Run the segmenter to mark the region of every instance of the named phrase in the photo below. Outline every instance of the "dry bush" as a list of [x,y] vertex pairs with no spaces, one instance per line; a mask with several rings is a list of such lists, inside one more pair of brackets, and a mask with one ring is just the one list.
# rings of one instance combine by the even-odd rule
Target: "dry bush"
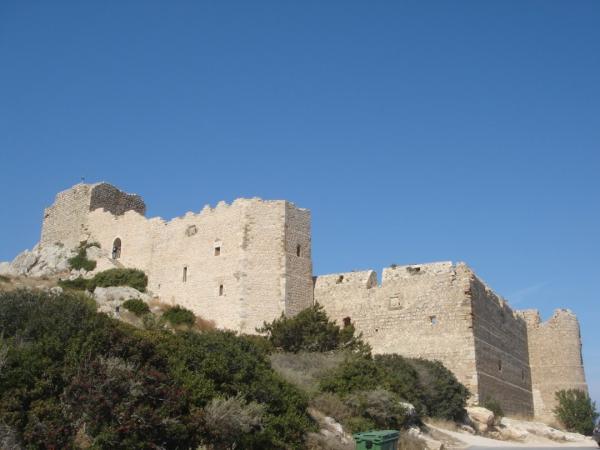
[[312,433],[307,433],[305,444],[307,450],[355,450],[356,446],[354,442],[350,442],[345,444],[339,441],[335,436],[331,435],[327,436],[317,433],[310,432]]
[[205,319],[199,316],[196,316],[195,325],[194,323],[194,328],[200,331],[211,331],[216,329],[216,325],[214,321]]
[[398,450],[423,450],[427,448],[427,445],[421,440],[417,437],[406,432],[401,432],[400,437],[398,443]]
[[340,352],[328,352],[324,353],[310,352],[301,352],[295,353],[280,352],[271,354],[270,358],[273,369],[277,372],[287,381],[295,385],[308,392],[318,392],[319,378],[326,372],[340,365],[345,360],[345,354]]
[[265,411],[265,406],[254,402],[246,403],[241,396],[225,398],[215,398],[203,409],[203,424],[207,433],[210,437],[211,447],[216,450],[235,448],[242,435],[261,428]]
[[350,407],[345,404],[336,394],[325,392],[327,393],[322,393],[314,397],[310,402],[311,406],[325,415],[333,418],[339,422],[344,422],[352,416],[353,412]]

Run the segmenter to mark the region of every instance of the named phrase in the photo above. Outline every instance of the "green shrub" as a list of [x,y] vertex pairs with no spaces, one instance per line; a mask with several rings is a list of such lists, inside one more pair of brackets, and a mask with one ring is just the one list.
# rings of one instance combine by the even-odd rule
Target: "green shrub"
[[449,420],[460,421],[464,419],[466,413],[465,408],[467,400],[470,394],[468,389],[456,379],[455,375],[440,362],[421,359],[407,359],[419,374],[419,382],[423,389],[423,399],[426,410],[425,414],[429,416]]
[[142,271],[138,269],[122,268],[115,268],[97,273],[91,280],[89,280],[88,290],[93,291],[97,287],[128,286],[133,288],[141,292],[145,292],[148,282],[146,274]]
[[[212,443],[215,438],[233,447],[251,450],[283,448],[301,449],[305,433],[314,428],[306,412],[307,399],[299,390],[281,380],[272,370],[263,350],[229,332],[213,331],[200,334],[192,332],[173,333],[159,327],[140,330],[99,313],[86,301],[73,294],[50,295],[39,292],[23,290],[0,294],[0,329],[3,335],[2,342],[8,346],[5,363],[0,371],[0,423],[12,430],[24,448],[81,448],[76,442],[87,442],[85,448],[135,449],[158,448],[196,448]],[[219,420],[218,413],[224,409],[236,412],[230,420]],[[235,402],[220,402],[215,398],[237,398]]]
[[163,314],[162,317],[173,325],[186,325],[191,326],[195,324],[196,318],[193,312],[183,307],[177,305],[167,309]]
[[[353,411],[355,417],[358,416],[371,422],[379,429],[397,429],[404,428],[409,425],[410,417],[407,409],[403,406],[399,397],[395,394],[387,390],[381,389],[375,389],[377,390],[361,391],[351,394],[345,398],[345,402]],[[364,431],[366,430],[360,430],[352,429],[351,432]]]
[[0,275],[0,282],[8,283],[10,282],[10,278],[9,277],[4,275]]
[[596,406],[587,393],[576,389],[571,389],[567,390],[561,390],[555,393],[558,404],[554,410],[554,413],[557,418],[565,427],[568,431],[588,435],[592,434],[598,414],[596,410]]
[[115,268],[97,273],[92,279],[84,279],[82,276],[72,280],[61,280],[57,283],[63,288],[77,290],[87,290],[92,292],[98,287],[129,286],[141,292],[145,292],[148,281],[147,277],[143,271],[137,269],[119,268]]
[[86,250],[91,247],[101,247],[97,242],[87,243],[86,241],[82,241],[79,246],[77,254],[73,257],[68,259],[69,266],[73,269],[78,270],[82,269],[86,271],[91,271],[95,269],[97,264],[96,261],[90,260],[87,257]]
[[150,312],[150,308],[143,300],[139,299],[129,299],[122,303],[123,307],[139,317],[144,315]]
[[469,395],[467,388],[459,382],[453,374],[438,361],[429,361],[421,359],[409,359],[392,353],[391,355],[378,355],[373,359],[369,357],[356,357],[350,358],[334,369],[327,372],[320,380],[320,389],[325,392],[332,392],[344,397],[356,392],[383,389],[393,393],[398,399],[411,403],[415,408],[418,414],[449,420],[462,420],[465,414],[466,401]]
[[495,399],[491,397],[486,397],[482,403],[481,406],[493,412],[495,417],[495,420],[498,421],[504,416],[504,413],[502,408],[499,402]]
[[78,290],[88,290],[90,284],[88,280],[81,277],[71,280],[59,280],[58,283],[59,286],[65,289]]
[[349,349],[366,354],[370,353],[370,348],[361,340],[360,336],[355,336],[355,330],[351,324],[341,329],[335,322],[330,321],[322,306],[315,304],[292,317],[288,317],[284,315],[270,323],[264,323],[262,328],[257,329],[258,332],[266,333],[273,346],[288,352],[308,351],[313,352],[322,352],[340,349]]
[[371,358],[366,358],[358,357],[348,359],[336,368],[325,374],[320,381],[320,389],[325,392],[332,392],[343,396],[356,391],[364,391],[384,385],[385,381],[385,374],[381,367],[376,364]]

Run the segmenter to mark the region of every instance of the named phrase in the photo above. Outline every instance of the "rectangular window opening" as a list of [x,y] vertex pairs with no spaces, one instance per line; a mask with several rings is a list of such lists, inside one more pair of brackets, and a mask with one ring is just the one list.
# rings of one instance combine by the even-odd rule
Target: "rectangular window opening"
[[182,280],[184,283],[187,282],[187,274],[188,270],[187,266],[184,266],[183,271]]
[[219,296],[223,296],[224,294],[224,286],[222,283],[219,287]]
[[221,252],[221,247],[219,246],[214,248],[214,254],[215,256],[219,256]]

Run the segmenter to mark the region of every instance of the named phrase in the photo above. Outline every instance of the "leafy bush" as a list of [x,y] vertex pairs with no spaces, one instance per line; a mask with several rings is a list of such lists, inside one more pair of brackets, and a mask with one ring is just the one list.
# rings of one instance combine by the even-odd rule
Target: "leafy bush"
[[408,412],[397,395],[389,391],[381,389],[367,391],[362,391],[351,394],[346,398],[345,402],[353,411],[355,417],[359,416],[365,419],[373,425],[365,429],[363,424],[359,422],[350,423],[352,433],[353,432],[367,431],[374,428],[385,429],[399,429],[408,425],[410,420]]
[[145,293],[148,281],[146,274],[142,271],[138,269],[120,268],[114,268],[97,273],[92,279],[86,279],[81,277],[71,280],[61,280],[57,283],[63,288],[77,290],[87,290],[93,292],[97,286],[99,287],[128,286]]
[[96,274],[91,280],[89,280],[88,290],[93,291],[97,287],[125,286],[129,286],[141,292],[145,292],[148,283],[148,279],[145,273],[139,269],[119,268],[113,268]]
[[[211,427],[207,414],[210,409],[219,410],[216,398],[240,397],[244,401],[240,411],[254,424],[256,403],[264,410],[257,428],[247,432],[241,426],[235,446],[243,449],[302,448],[303,435],[313,427],[306,413],[307,400],[301,392],[283,381],[273,372],[263,351],[232,333],[213,331],[200,334],[191,332],[173,333],[159,327],[140,330],[96,312],[90,304],[71,294],[53,295],[30,291],[15,291],[0,295],[0,328],[3,332],[3,343],[8,346],[5,363],[0,371],[0,423],[12,430],[25,448],[74,448],[84,442],[86,447],[102,449],[191,448],[209,444],[219,430]],[[220,422],[221,429],[231,429],[231,423]]]
[[195,324],[196,318],[193,312],[183,307],[177,305],[167,309],[164,313],[162,317],[173,325],[186,325],[191,326]]
[[129,299],[122,303],[123,307],[139,317],[144,315],[150,312],[150,308],[143,300],[139,299]]
[[90,285],[89,280],[82,277],[79,277],[72,280],[59,280],[58,283],[59,286],[65,289],[78,290],[87,290]]
[[370,358],[350,358],[345,361],[339,366],[325,374],[320,381],[320,389],[325,392],[331,392],[336,393],[342,396],[357,391],[365,391],[385,384],[385,374],[381,368]]
[[503,410],[499,402],[495,399],[491,397],[486,397],[482,403],[481,406],[493,412],[495,417],[497,423],[504,415]]
[[246,403],[240,395],[224,399],[220,398],[215,398],[204,408],[202,416],[203,425],[206,430],[212,445],[216,448],[230,449],[235,447],[240,440],[240,436],[251,432],[260,430],[263,421],[264,411],[264,406],[255,402]]
[[284,315],[270,323],[264,323],[262,328],[257,329],[257,332],[266,333],[273,346],[288,352],[297,352],[302,350],[312,352],[322,352],[340,349],[349,349],[364,353],[370,353],[370,348],[355,333],[354,327],[350,324],[342,329],[334,322],[330,321],[322,306],[317,304],[304,310],[293,317],[288,317]]
[[375,389],[385,389],[397,395],[399,399],[411,403],[419,414],[450,420],[461,420],[464,416],[466,403],[469,393],[466,387],[459,382],[453,374],[438,361],[429,361],[421,359],[410,359],[397,355],[378,355],[373,359],[369,357],[358,357],[350,358],[336,368],[326,373],[320,380],[320,387],[322,391],[335,393],[343,397],[358,391],[367,391]]
[[87,243],[86,241],[82,241],[79,245],[77,255],[73,257],[68,259],[69,266],[73,269],[78,270],[82,269],[86,271],[91,271],[95,269],[97,264],[96,261],[90,260],[87,257],[86,249],[93,247],[101,247],[97,242]]
[[8,283],[10,282],[10,278],[9,277],[4,275],[0,275],[0,282]]
[[470,394],[468,389],[456,379],[455,375],[440,362],[421,359],[407,359],[419,374],[419,382],[423,389],[423,394],[422,396],[426,410],[425,414],[429,416],[449,420],[460,421],[464,419],[466,413],[465,408],[467,400]]
[[278,352],[274,352],[269,357],[273,369],[278,373],[286,380],[301,388],[308,393],[318,392],[320,379],[329,371],[339,366],[345,359],[345,355],[340,352],[329,352],[325,353],[307,352],[292,353]]
[[558,404],[554,410],[556,417],[565,427],[568,431],[588,435],[592,434],[598,414],[596,410],[596,406],[587,393],[576,389],[569,389],[567,390],[561,390],[555,393]]

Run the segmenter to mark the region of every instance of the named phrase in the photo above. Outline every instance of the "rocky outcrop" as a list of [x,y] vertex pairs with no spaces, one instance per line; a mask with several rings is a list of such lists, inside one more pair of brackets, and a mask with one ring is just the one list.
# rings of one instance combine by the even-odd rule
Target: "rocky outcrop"
[[480,434],[484,434],[490,430],[493,426],[495,421],[495,416],[493,412],[485,408],[477,406],[467,407],[466,409],[469,419],[472,424],[474,429]]
[[94,291],[93,296],[98,305],[98,310],[114,316],[118,317],[121,311],[121,306],[126,300],[133,299],[140,299],[147,302],[152,298],[148,295],[128,286],[120,286],[118,287],[96,287]]
[[67,248],[61,244],[57,243],[52,245],[44,246],[37,245],[31,250],[26,250],[20,254],[10,263],[0,263],[0,274],[15,276],[22,276],[39,277],[50,276],[70,271],[68,259],[75,255],[74,249]]
[[503,417],[497,430],[503,438],[520,441],[526,441],[528,437],[534,436],[547,439],[558,442],[581,442],[590,441],[590,438],[580,434],[563,431],[557,429],[540,422],[534,422],[524,421]]

